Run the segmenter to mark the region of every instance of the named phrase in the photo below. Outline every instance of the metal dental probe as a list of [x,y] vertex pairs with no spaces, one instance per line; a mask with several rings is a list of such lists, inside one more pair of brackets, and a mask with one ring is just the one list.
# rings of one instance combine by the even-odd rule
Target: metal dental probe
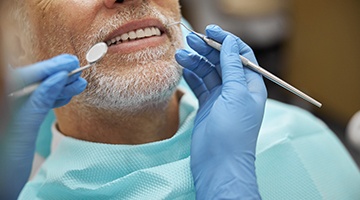
[[[103,43],[105,42],[100,42],[91,47],[91,49],[87,52],[86,57],[86,59],[88,63],[87,65],[74,70],[68,73],[69,77],[73,75],[91,67],[92,66],[102,58],[104,57],[107,52],[108,48],[107,44]],[[13,98],[17,98],[28,95],[35,91],[41,83],[42,82],[38,82],[25,87],[19,90],[8,95],[8,97]]]
[[[243,65],[258,73],[262,75],[266,78],[282,87],[303,99],[307,101],[320,108],[322,105],[321,103],[304,93],[286,82],[282,80],[276,76],[259,66],[253,63],[246,58],[241,55],[239,55]],[[191,29],[181,22],[177,22],[169,24],[166,26],[168,27],[180,24],[181,25],[189,31],[193,33],[199,37],[210,46],[218,50],[219,51],[221,50],[222,44],[219,43],[213,40],[202,34],[196,32]]]

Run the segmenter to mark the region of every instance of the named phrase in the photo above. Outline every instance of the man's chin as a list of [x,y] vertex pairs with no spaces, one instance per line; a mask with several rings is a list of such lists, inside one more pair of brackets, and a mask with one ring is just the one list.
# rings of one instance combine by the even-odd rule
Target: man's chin
[[149,65],[135,66],[131,73],[124,74],[108,73],[92,73],[87,75],[86,78],[89,82],[88,88],[84,92],[74,99],[75,101],[88,107],[92,107],[97,109],[104,110],[129,113],[142,111],[146,109],[161,107],[165,106],[174,93],[181,78],[182,74],[181,66],[174,62],[155,62],[157,66]]

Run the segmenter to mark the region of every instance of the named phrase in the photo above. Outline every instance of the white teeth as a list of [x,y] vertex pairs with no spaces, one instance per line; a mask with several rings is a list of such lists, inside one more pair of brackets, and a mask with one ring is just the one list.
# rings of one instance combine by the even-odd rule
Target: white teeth
[[157,28],[152,27],[151,29],[152,33],[152,34],[157,36],[161,35],[161,33],[159,29]]
[[152,33],[152,35],[156,35],[156,30],[153,26],[151,29]]
[[145,31],[145,36],[148,37],[152,36],[152,32],[150,28],[146,28]]
[[137,38],[141,38],[140,39],[145,37],[145,33],[144,30],[140,29],[139,28],[136,32]]
[[129,40],[141,39],[146,37],[159,36],[161,35],[161,33],[160,29],[155,27],[150,27],[152,28],[139,29],[134,31],[128,32],[130,33],[125,33],[120,36],[118,36],[106,42],[108,46],[111,46],[112,44],[116,44]]
[[155,29],[156,31],[156,35],[159,36],[161,35],[161,33],[159,29]]
[[126,33],[121,35],[121,40],[123,41],[127,41],[129,37],[130,36]]
[[136,33],[134,31],[130,31],[132,32],[129,32],[129,38],[132,40],[136,39],[137,37]]

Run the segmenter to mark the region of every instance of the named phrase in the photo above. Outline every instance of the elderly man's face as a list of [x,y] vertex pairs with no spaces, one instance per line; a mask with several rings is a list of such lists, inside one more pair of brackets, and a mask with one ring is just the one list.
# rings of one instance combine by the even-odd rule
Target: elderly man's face
[[84,76],[89,82],[88,89],[76,99],[83,104],[98,107],[105,109],[134,109],[168,99],[173,92],[181,76],[181,70],[174,60],[175,49],[181,47],[181,31],[179,27],[166,28],[166,24],[181,20],[180,11],[178,0],[126,0],[122,3],[117,3],[112,0],[27,0],[25,6],[29,16],[31,30],[28,36],[32,56],[36,59],[31,62],[49,58],[62,53],[69,53],[77,55],[80,59],[82,65],[86,64],[85,55],[88,49],[97,42],[107,42],[109,50],[105,57],[93,68],[84,72]]

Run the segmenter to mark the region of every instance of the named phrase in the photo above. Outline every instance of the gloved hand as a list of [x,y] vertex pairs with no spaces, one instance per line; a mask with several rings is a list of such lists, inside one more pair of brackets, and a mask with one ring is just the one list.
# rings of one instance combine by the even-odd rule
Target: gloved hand
[[196,117],[192,136],[191,157],[191,168],[195,185],[197,199],[260,199],[255,172],[255,152],[258,134],[262,121],[267,94],[266,88],[261,75],[243,67],[238,54],[243,55],[251,61],[257,63],[255,56],[251,48],[238,38],[215,25],[207,26],[206,32],[207,36],[223,44],[221,52],[210,47],[199,38],[193,34],[188,35],[187,39],[190,46],[202,56],[182,50],[177,51],[176,60],[184,67],[184,77],[187,82],[199,100],[199,110]]
[[42,81],[39,87],[29,96],[15,103],[18,108],[13,114],[9,127],[5,134],[1,143],[2,148],[0,153],[2,154],[0,172],[2,176],[0,188],[1,193],[0,199],[16,199],[22,188],[27,181],[29,177],[31,170],[37,136],[40,127],[48,112],[53,108],[59,107],[68,103],[74,95],[81,93],[86,87],[87,81],[80,77],[81,72],[70,77],[66,74],[79,67],[79,61],[75,56],[67,55],[60,55],[49,60],[37,63],[31,66],[24,67],[14,70],[12,75],[17,81],[24,83],[20,86],[25,86]]

